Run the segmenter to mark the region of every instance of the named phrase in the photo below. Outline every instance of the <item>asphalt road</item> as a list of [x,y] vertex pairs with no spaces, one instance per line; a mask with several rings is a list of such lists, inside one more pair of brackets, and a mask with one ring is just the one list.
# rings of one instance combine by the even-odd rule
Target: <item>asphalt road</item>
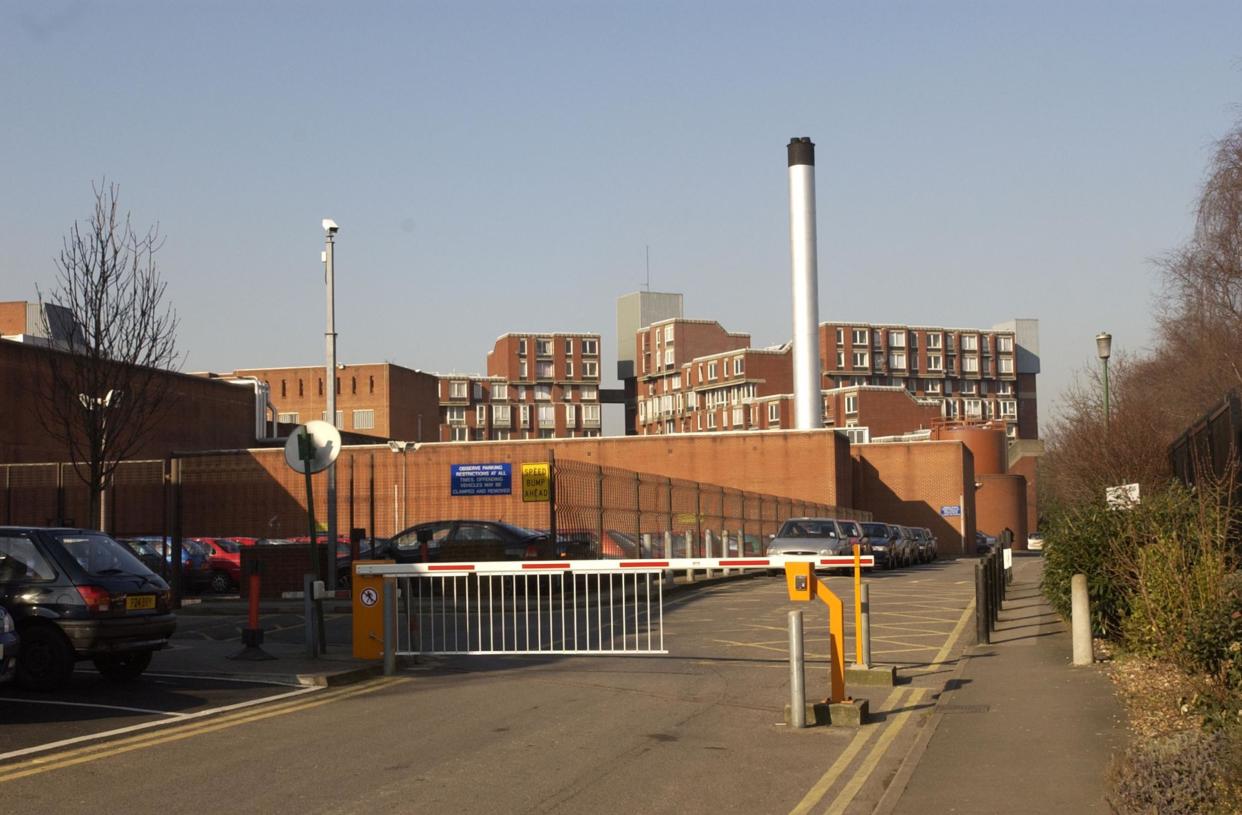
[[[11,811],[93,812],[201,812],[208,801],[234,812],[374,813],[378,812],[667,813],[870,812],[902,762],[970,634],[971,561],[875,575],[871,580],[874,658],[900,667],[907,681],[895,688],[849,690],[870,699],[873,721],[861,729],[825,728],[792,731],[781,722],[788,691],[786,611],[799,606],[806,612],[807,697],[827,695],[827,626],[824,606],[794,605],[786,599],[783,578],[758,577],[697,588],[670,597],[665,612],[667,657],[453,657],[426,661],[402,675],[264,704],[95,745],[77,746],[33,762],[21,759],[0,762],[0,798]],[[828,581],[851,609],[849,578],[833,576]],[[853,654],[852,634],[847,628],[846,654]]]

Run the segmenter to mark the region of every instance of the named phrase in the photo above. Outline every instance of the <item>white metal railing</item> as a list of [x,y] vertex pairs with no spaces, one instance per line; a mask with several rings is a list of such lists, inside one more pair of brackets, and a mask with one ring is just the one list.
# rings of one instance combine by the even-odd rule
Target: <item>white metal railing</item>
[[[357,565],[358,575],[385,578],[384,647],[387,671],[388,656],[460,654],[636,655],[665,654],[663,592],[674,571],[697,571],[783,569],[786,563],[811,562],[818,568],[844,568],[856,565],[853,556],[775,556],[753,557],[659,558],[620,560],[524,561],[392,564],[373,563]],[[872,555],[859,557],[859,567],[874,566]]]

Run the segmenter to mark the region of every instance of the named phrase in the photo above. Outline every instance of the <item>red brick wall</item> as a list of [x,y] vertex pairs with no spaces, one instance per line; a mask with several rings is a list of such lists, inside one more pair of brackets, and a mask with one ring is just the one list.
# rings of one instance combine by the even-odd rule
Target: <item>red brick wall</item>
[[27,325],[27,304],[24,300],[15,302],[0,302],[0,335],[17,335],[26,333]]
[[1014,550],[1025,550],[1028,530],[1027,523],[1026,488],[1025,478],[1018,475],[997,475],[990,474],[977,476],[981,486],[976,494],[977,517],[977,528],[987,534],[999,537],[1002,531],[1007,528],[1014,532],[1013,545]]
[[[958,442],[929,441],[905,443],[857,445],[851,449],[856,464],[854,501],[859,508],[871,512],[878,521],[931,528],[938,538],[942,555],[974,554],[975,509],[973,460],[968,450]],[[945,506],[962,506],[961,517],[942,517],[939,510]],[[964,547],[963,538],[970,543]]]
[[[172,391],[173,406],[132,455],[135,459],[162,458],[173,450],[244,448],[255,445],[254,391],[251,387],[169,372],[161,377],[166,388]],[[23,343],[0,341],[0,444],[0,463],[68,461],[68,451],[47,434],[38,417],[41,408],[39,378],[46,377],[47,356],[59,352]]]
[[1039,530],[1037,491],[1037,474],[1038,456],[1024,456],[1015,462],[1009,469],[1009,473],[1023,476],[1026,484],[1026,522],[1028,531],[1035,531]]

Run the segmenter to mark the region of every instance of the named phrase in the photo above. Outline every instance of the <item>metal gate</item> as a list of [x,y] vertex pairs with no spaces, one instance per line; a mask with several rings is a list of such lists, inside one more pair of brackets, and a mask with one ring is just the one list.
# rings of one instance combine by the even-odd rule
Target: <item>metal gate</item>
[[573,573],[491,572],[460,575],[426,574],[398,578],[397,655],[425,654],[664,654],[662,573],[646,570],[623,573]]

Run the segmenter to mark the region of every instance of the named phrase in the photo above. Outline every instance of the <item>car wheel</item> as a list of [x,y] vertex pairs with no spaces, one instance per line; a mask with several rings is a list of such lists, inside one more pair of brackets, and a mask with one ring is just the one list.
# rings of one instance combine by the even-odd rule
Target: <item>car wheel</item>
[[66,685],[72,674],[75,658],[72,646],[60,631],[51,626],[42,624],[25,627],[20,630],[21,648],[17,668],[17,679],[20,685],[31,690],[55,690]]
[[94,664],[101,675],[108,680],[121,682],[134,680],[142,674],[150,664],[152,657],[152,651],[139,651],[130,653],[102,656],[94,659]]
[[226,593],[231,587],[231,582],[226,572],[217,571],[212,574],[210,585],[211,591],[218,594]]

